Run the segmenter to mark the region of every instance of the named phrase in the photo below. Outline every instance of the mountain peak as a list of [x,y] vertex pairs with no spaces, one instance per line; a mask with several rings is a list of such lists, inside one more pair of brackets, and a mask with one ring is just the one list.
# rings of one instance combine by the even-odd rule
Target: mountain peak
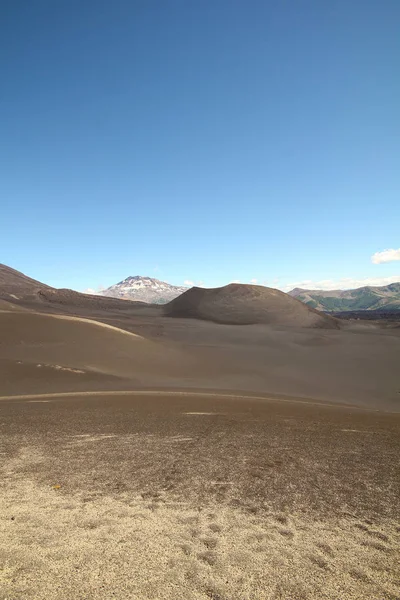
[[175,286],[157,279],[147,276],[135,275],[130,276],[116,284],[102,291],[102,295],[130,300],[139,301],[156,304],[165,304],[178,296],[188,289],[183,286]]

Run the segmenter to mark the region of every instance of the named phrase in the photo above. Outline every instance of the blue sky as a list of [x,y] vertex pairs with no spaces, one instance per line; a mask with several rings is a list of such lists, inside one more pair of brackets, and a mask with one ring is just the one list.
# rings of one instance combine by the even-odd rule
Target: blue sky
[[[400,160],[399,0],[308,0],[272,2],[265,0],[78,0],[3,0],[0,5],[1,132],[0,137],[0,182],[1,214],[0,261],[54,286],[81,290],[110,285],[132,274],[150,275],[179,285],[188,280],[211,287],[235,280],[263,282],[281,288],[296,284],[350,287],[367,281],[378,284],[400,279]],[[394,252],[372,263],[371,256],[388,248]]]

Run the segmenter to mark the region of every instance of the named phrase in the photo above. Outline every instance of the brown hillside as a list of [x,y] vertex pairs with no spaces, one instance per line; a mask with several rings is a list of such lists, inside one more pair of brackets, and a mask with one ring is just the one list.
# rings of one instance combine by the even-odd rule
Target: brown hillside
[[310,308],[299,301],[276,289],[260,286],[237,284],[230,284],[221,288],[207,289],[194,287],[166,305],[164,311],[167,316],[178,317],[194,318],[228,324],[253,324],[262,323],[267,324],[300,327],[318,327],[330,329],[337,329],[338,325],[336,320]]
[[0,264],[0,296],[7,298],[10,296],[18,299],[24,296],[37,293],[41,289],[46,289],[48,290],[55,289],[27,276],[22,273],[3,264]]
[[0,299],[2,303],[7,302],[7,305],[0,305],[0,309],[9,310],[25,307],[30,309],[49,312],[81,313],[89,314],[100,311],[128,311],[137,308],[145,308],[149,306],[143,302],[137,302],[83,293],[68,289],[57,289],[41,282],[28,277],[22,273],[5,265],[0,264]]
[[97,309],[105,310],[110,309],[123,310],[127,309],[131,306],[148,306],[143,302],[131,301],[123,299],[107,297],[77,292],[69,289],[50,289],[39,290],[36,299],[42,303],[46,303],[71,307]]

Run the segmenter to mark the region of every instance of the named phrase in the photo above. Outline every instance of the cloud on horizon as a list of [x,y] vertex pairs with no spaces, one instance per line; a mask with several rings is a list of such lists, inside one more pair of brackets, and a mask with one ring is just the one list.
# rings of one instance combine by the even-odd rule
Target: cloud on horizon
[[88,288],[83,291],[83,293],[88,294],[96,295],[101,293],[105,288],[105,287],[100,285],[99,287],[95,289],[91,288]]
[[200,287],[205,287],[204,284],[204,282],[202,280],[194,281],[187,279],[184,281],[184,285],[188,287],[195,287],[193,286]]
[[400,261],[400,248],[398,249],[387,249],[381,252],[377,252],[371,256],[372,263],[377,264],[386,263],[396,261]]

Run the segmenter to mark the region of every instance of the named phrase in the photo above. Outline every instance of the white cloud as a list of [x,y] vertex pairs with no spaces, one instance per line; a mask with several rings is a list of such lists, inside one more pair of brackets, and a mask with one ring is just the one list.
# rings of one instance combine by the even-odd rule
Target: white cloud
[[374,253],[371,258],[372,263],[377,264],[386,263],[394,261],[400,261],[400,248],[398,249],[387,249],[383,251]]
[[228,283],[234,283],[238,284],[241,283],[240,280],[236,279],[237,280],[233,280]]
[[283,291],[288,292],[295,288],[300,288],[312,290],[325,290],[346,289],[350,289],[368,286],[383,286],[400,281],[400,274],[386,277],[349,278],[343,278],[336,280],[331,279],[319,280],[320,281],[306,280],[293,282],[283,285],[277,286]]
[[101,293],[105,288],[101,285],[96,288],[98,289],[88,288],[83,291],[83,293],[88,294],[96,295]]
[[258,280],[259,279],[254,278],[250,280],[250,283],[253,284],[257,284]]
[[184,281],[184,285],[190,287],[196,286],[197,287],[204,287],[204,282],[200,280],[195,281],[189,280],[188,279]]

